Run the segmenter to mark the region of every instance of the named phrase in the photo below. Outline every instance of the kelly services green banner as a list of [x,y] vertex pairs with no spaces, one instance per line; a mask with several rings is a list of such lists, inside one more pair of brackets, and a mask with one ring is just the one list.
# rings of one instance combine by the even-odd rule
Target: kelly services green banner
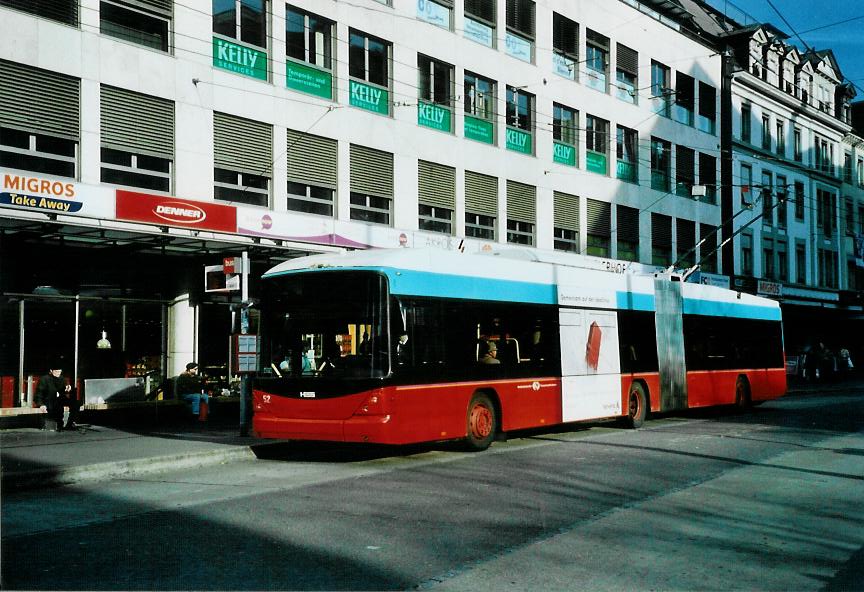
[[508,128],[506,132],[506,145],[507,149],[526,154],[533,154],[532,145],[532,138],[530,134],[523,131],[510,128]]
[[464,120],[464,134],[466,138],[489,144],[494,144],[494,128],[491,122],[471,116],[465,115]]
[[567,145],[562,143],[554,142],[553,145],[553,158],[554,162],[570,166],[576,166],[576,151],[574,146]]
[[435,104],[420,101],[418,105],[418,124],[427,127],[441,131],[447,132],[451,132],[451,114],[449,109]]
[[350,105],[384,115],[389,115],[389,92],[385,89],[365,84],[354,80],[350,80]]
[[213,36],[213,66],[266,81],[268,77],[267,53],[242,45],[219,38]]
[[286,64],[286,86],[291,89],[306,93],[326,99],[332,100],[333,96],[332,81],[332,73],[319,70],[296,62],[288,61]]

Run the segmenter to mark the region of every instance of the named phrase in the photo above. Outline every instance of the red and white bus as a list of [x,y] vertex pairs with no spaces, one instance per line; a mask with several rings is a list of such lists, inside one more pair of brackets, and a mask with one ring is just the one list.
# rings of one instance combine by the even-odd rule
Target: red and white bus
[[485,450],[497,435],[510,431],[618,416],[638,428],[649,413],[728,404],[745,406],[784,395],[786,384],[780,308],[775,301],[711,286],[683,283],[677,276],[606,272],[541,260],[522,251],[470,255],[442,250],[398,249],[361,251],[299,258],[280,264],[264,275],[261,326],[263,361],[270,374],[256,378],[253,394],[253,431],[257,437],[397,444],[462,439],[469,449]]

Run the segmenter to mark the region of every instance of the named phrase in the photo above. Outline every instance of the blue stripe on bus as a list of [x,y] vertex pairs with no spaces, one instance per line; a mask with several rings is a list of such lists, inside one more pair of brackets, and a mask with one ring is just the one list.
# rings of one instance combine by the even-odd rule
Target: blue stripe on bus
[[781,314],[779,308],[729,302],[721,302],[704,300],[684,299],[684,314],[693,314],[709,316],[728,316],[756,320],[781,321]]
[[616,292],[616,303],[618,309],[644,311],[655,311],[655,300],[653,295],[649,294],[621,292]]
[[541,304],[557,304],[557,287],[553,285],[508,280],[492,279],[407,270],[398,270],[386,268],[379,270],[387,275],[390,281],[390,288],[392,294],[458,298],[477,300],[506,301]]

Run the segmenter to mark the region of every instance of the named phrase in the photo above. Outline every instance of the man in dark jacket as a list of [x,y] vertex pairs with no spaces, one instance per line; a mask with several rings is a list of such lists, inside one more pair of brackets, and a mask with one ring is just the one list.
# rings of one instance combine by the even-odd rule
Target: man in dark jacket
[[62,365],[57,361],[50,364],[49,372],[40,378],[35,394],[35,400],[42,410],[47,412],[47,417],[56,420],[56,431],[60,431],[64,428],[63,423],[64,407],[69,407],[69,419],[65,429],[76,429],[78,416],[80,408],[80,404],[71,386],[62,375]]

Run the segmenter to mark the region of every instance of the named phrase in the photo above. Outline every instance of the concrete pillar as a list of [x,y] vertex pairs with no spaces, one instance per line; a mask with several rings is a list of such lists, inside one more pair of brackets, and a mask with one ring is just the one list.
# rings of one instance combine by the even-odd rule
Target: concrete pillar
[[191,361],[197,361],[197,307],[190,305],[188,294],[177,296],[168,307],[168,377],[176,376],[185,370],[185,365]]

